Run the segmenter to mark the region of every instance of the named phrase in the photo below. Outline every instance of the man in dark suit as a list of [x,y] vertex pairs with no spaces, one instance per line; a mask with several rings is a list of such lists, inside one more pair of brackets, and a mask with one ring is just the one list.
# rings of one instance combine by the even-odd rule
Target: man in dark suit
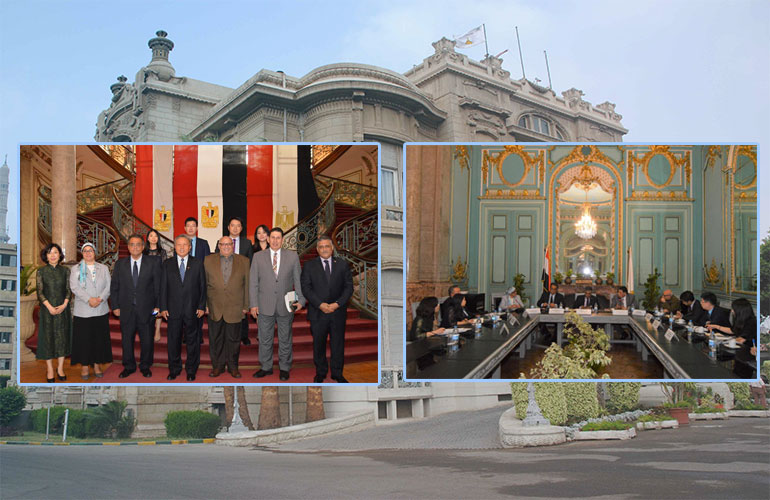
[[[239,217],[231,217],[228,222],[228,235],[233,243],[233,254],[240,255],[247,257],[250,266],[253,255],[253,247],[251,242],[247,237],[242,235],[243,223]],[[240,340],[245,345],[250,345],[250,341],[248,337],[248,318],[247,316],[241,321]],[[216,252],[219,252],[219,243],[217,243]]]
[[635,307],[635,299],[634,295],[629,295],[628,290],[626,286],[617,287],[616,295],[613,295],[610,301],[610,308],[612,309],[627,310]]
[[238,368],[239,356],[241,319],[249,310],[249,276],[250,264],[244,256],[233,254],[233,241],[229,236],[223,236],[218,243],[219,252],[208,256],[204,263],[207,288],[207,307],[210,343],[210,352],[213,369],[208,376],[217,377],[225,371],[225,365],[233,378],[242,378]]
[[308,310],[307,314],[313,337],[313,355],[316,372],[314,382],[320,383],[324,381],[329,367],[326,356],[327,335],[329,336],[331,357],[330,363],[332,379],[340,383],[348,382],[343,375],[344,353],[344,341],[347,304],[353,293],[352,275],[348,264],[344,259],[332,257],[333,250],[332,239],[323,235],[318,238],[317,247],[319,258],[308,261],[304,266],[301,276],[302,291],[307,301]]
[[[190,254],[195,258],[200,259],[202,263],[207,255],[211,254],[208,241],[197,236],[198,226],[198,220],[194,217],[188,217],[185,221],[184,231],[190,239],[191,245],[191,249]],[[203,344],[202,326],[203,322],[202,318],[198,320],[198,326],[196,334],[200,344]]]
[[680,296],[680,310],[675,312],[675,319],[683,319],[687,322],[692,321],[695,326],[703,326],[706,321],[704,318],[705,313],[699,301],[695,300],[694,294],[689,290],[683,292]]
[[593,295],[593,291],[591,287],[585,289],[584,294],[577,297],[575,301],[575,307],[582,309],[593,309],[594,307],[598,307],[597,297]]
[[157,314],[161,282],[161,262],[159,257],[143,255],[144,241],[140,235],[132,234],[128,240],[129,257],[119,259],[115,265],[111,281],[110,299],[114,315],[120,319],[122,342],[122,363],[124,368],[118,377],[125,378],[136,371],[136,362],[134,352],[134,340],[138,332],[140,342],[140,359],[139,368],[143,376],[148,378],[152,376],[151,369],[154,351],[152,324],[154,320],[153,314]]
[[715,294],[711,292],[706,292],[702,294],[700,302],[704,313],[701,320],[705,320],[705,325],[713,324],[721,326],[730,326],[730,317],[729,310],[721,307],[718,304],[718,300]]
[[537,302],[537,306],[540,307],[546,306],[549,307],[562,307],[563,305],[564,298],[563,294],[559,293],[559,285],[556,283],[551,283],[550,290],[544,290],[540,298]]
[[172,381],[181,373],[182,367],[181,357],[182,329],[186,332],[186,348],[187,356],[185,366],[188,381],[194,381],[200,361],[200,343],[196,334],[198,327],[198,321],[204,314],[206,298],[206,282],[202,259],[198,259],[189,255],[191,246],[188,235],[179,235],[175,240],[175,257],[164,261],[162,265],[162,272],[160,302],[161,316],[168,321],[168,357],[169,373],[167,380]]

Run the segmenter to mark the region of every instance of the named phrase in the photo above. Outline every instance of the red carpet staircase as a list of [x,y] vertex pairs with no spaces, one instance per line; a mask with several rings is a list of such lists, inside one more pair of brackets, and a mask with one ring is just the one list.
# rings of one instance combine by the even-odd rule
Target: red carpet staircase
[[[376,361],[378,357],[378,320],[364,318],[357,309],[349,307],[345,338],[345,364],[368,361]],[[298,371],[298,375],[307,371],[307,377],[303,376],[298,378],[312,380],[313,372],[312,336],[305,308],[295,315],[293,326],[293,353],[294,365]],[[248,381],[252,381],[249,370],[258,368],[257,324],[250,316],[249,321],[249,337],[252,344],[247,346],[241,345],[240,356],[240,364]],[[166,321],[161,323],[161,340],[155,343],[154,364],[155,373],[152,379],[140,379],[137,381],[156,382],[161,374],[165,380],[166,370],[158,372],[167,366],[168,361]],[[120,325],[118,319],[110,314],[110,333],[113,357],[116,365],[108,371],[104,380],[115,378],[119,370],[115,370],[122,357]],[[362,214],[364,210],[341,203],[335,203],[335,228],[350,219]],[[105,207],[83,214],[113,228],[112,207]],[[201,346],[201,366],[207,369],[211,366],[209,350],[208,325],[204,318],[203,329],[204,342]],[[314,247],[301,257],[302,264],[318,256]],[[119,244],[119,258],[129,256],[126,242],[121,240]],[[37,332],[25,344],[35,352],[37,346]],[[277,375],[278,355],[277,336],[274,340],[274,364]],[[200,372],[196,382],[226,381],[221,378],[215,379],[199,376],[204,374]],[[135,357],[139,360],[139,347],[137,338],[135,352]],[[34,317],[36,325],[38,316],[36,310]],[[184,347],[182,353],[183,361],[186,356]],[[259,381],[270,381],[278,376]],[[185,377],[179,377],[176,381],[182,381]],[[293,375],[291,381],[297,381]]]

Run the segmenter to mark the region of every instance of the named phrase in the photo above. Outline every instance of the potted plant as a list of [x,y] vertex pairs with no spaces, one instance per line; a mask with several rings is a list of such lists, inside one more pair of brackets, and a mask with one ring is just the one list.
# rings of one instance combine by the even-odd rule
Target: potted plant
[[557,285],[562,283],[564,279],[564,277],[561,273],[557,271],[554,275],[553,278],[554,283],[558,284]]
[[527,293],[525,291],[524,284],[525,280],[525,276],[521,273],[517,273],[513,278],[513,285],[516,289],[522,301],[522,303],[526,304],[529,298]]
[[689,414],[693,405],[693,399],[696,388],[695,383],[689,382],[663,382],[661,387],[668,400],[663,406],[669,413],[674,418],[678,421],[679,425],[689,425]]
[[34,353],[26,347],[25,342],[34,334],[35,328],[33,317],[34,310],[38,303],[37,300],[35,282],[32,277],[40,266],[30,265],[21,267],[19,288],[20,294],[20,309],[19,313],[20,325],[20,336],[21,342],[19,348],[21,355],[21,360],[26,361],[34,359]]
[[653,310],[657,307],[661,292],[660,288],[658,285],[658,278],[661,276],[656,267],[653,273],[649,275],[644,285],[644,298],[642,305],[644,309],[649,311]]
[[594,272],[595,276],[595,283],[596,285],[600,285],[602,284],[601,273],[598,269]]
[[609,272],[607,273],[606,274],[606,283],[609,285],[613,285],[614,283],[614,279],[615,275],[613,272]]
[[574,272],[573,274],[573,269],[570,267],[567,272],[567,274],[564,280],[564,283],[568,285],[572,283],[572,279]]

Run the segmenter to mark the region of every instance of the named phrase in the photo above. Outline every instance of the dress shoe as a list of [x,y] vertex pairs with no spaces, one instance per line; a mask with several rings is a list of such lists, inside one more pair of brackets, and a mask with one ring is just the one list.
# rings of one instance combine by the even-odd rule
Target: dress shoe
[[53,383],[55,382],[55,378],[47,378],[47,383]]
[[261,378],[273,374],[273,370],[265,370],[261,369],[259,370],[253,374],[253,377],[257,378]]
[[209,377],[217,377],[221,374],[222,374],[224,370],[220,368],[215,368],[209,373]]
[[339,383],[349,383],[347,379],[343,378],[345,377],[341,375],[340,376],[334,377],[332,377],[332,379]]
[[58,376],[59,380],[63,382],[67,380],[66,374],[64,375],[59,375],[57,372],[57,378]]
[[178,375],[179,374],[173,373],[169,373],[168,377],[167,375],[167,381],[168,379],[170,381],[175,380]]
[[94,376],[97,378],[102,378],[104,377],[104,373],[102,372],[98,372],[100,373],[94,373]]
[[280,380],[285,381],[289,379],[289,371],[280,370],[279,376]]
[[137,370],[131,370],[125,369],[118,375],[120,379],[121,378],[125,378],[129,376],[135,372]]
[[314,383],[323,383],[325,379],[325,376],[316,375],[314,378]]
[[152,377],[152,373],[150,369],[145,369],[147,370],[141,370],[143,377],[148,378]]
[[243,345],[250,345],[251,343],[250,339],[249,338],[245,338],[241,340],[241,341]]
[[187,381],[194,381],[196,379],[196,375],[194,374],[187,374]]
[[238,369],[234,369],[229,372],[232,377],[235,378],[241,378],[242,376]]

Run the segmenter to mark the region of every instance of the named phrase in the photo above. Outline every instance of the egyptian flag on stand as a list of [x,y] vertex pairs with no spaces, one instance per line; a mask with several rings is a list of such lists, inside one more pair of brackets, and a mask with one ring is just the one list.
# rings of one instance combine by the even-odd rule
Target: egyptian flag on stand
[[[227,221],[232,217],[240,217],[244,224],[243,235],[252,239],[257,225],[278,226],[287,230],[318,207],[319,202],[310,168],[310,146],[213,145],[173,145],[173,177],[165,170],[162,176],[153,168],[143,168],[140,180],[140,154],[137,150],[137,175],[134,203],[134,213],[162,212],[157,201],[169,199],[164,207],[173,213],[171,227],[165,233],[171,236],[184,233],[184,220],[189,217],[198,218],[198,235],[207,240],[213,251],[219,238],[227,232]],[[137,146],[151,149],[142,153],[143,157],[157,154],[152,149],[172,146]],[[154,192],[161,192],[165,197],[148,196]]]
[[547,246],[544,252],[544,256],[542,276],[543,291],[550,291],[551,280],[550,277],[550,252]]
[[133,200],[133,209],[135,217],[146,224],[151,226],[164,236],[173,240],[174,236],[172,223],[173,211],[172,182],[174,168],[173,163],[173,147],[169,145],[137,145],[135,149],[136,157],[135,167],[136,173]]

